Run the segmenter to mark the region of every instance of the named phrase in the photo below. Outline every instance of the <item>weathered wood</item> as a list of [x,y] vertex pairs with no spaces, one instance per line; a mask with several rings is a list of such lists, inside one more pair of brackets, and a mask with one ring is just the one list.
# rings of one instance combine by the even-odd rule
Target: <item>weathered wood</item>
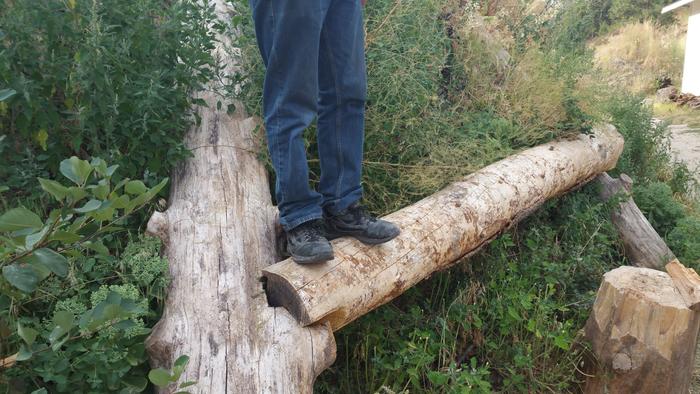
[[[272,204],[264,165],[256,158],[260,148],[253,132],[258,123],[240,110],[231,117],[226,112],[227,102],[217,111],[217,95],[203,91],[199,96],[208,102],[208,108],[199,107],[201,123],[189,132],[186,143],[194,155],[173,173],[169,208],[165,212],[154,214],[148,225],[148,231],[162,238],[170,265],[170,281],[164,314],[146,342],[153,366],[169,367],[179,355],[189,355],[190,361],[180,381],[197,381],[188,391],[203,393],[312,393],[314,378],[332,363],[335,357],[335,342],[328,325],[319,325],[303,328],[284,308],[269,308],[260,280],[261,269],[277,260],[274,239],[275,209]],[[235,65],[223,47],[230,44],[228,37],[220,36],[216,56],[229,60],[223,63],[229,74]],[[218,0],[215,7],[221,19],[225,21],[231,11],[224,0]],[[173,385],[162,392],[176,391]]]
[[676,287],[689,308],[695,311],[700,310],[700,276],[691,268],[687,268],[676,259],[666,265],[666,270],[674,282]]
[[585,393],[632,393],[636,394],[687,393],[693,370],[697,336],[700,325],[700,314],[689,309],[677,290],[672,279],[667,273],[647,268],[623,266],[605,274],[589,319],[585,327],[585,336],[591,343],[593,353],[598,360],[585,363],[587,371],[591,376],[586,379]]
[[288,259],[262,270],[267,282],[268,298],[273,305],[283,305],[304,325],[326,320],[336,330],[369,311],[389,301],[432,273],[447,267],[466,255],[474,252],[550,198],[560,195],[592,179],[598,174],[614,167],[623,147],[623,139],[613,126],[598,127],[592,135],[581,135],[577,139],[550,143],[530,149],[491,165],[453,184],[440,192],[386,217],[401,227],[402,235],[387,244],[371,247],[350,239],[334,240],[335,259],[321,265],[301,266]]
[[622,239],[626,255],[632,264],[636,266],[663,270],[665,265],[676,257],[643,214],[630,195],[633,180],[623,173],[618,180],[611,177],[606,173],[602,173],[597,179],[600,186],[600,195],[603,200],[607,201],[616,195],[620,200],[619,206],[611,214],[611,219]]

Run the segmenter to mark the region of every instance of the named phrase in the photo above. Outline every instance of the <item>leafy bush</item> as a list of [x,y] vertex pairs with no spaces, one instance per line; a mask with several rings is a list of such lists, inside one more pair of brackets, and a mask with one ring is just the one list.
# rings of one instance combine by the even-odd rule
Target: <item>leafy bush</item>
[[139,392],[146,388],[146,356],[143,341],[158,314],[157,310],[166,284],[167,262],[159,257],[159,241],[146,238],[128,245],[120,260],[109,252],[120,239],[114,236],[124,229],[129,215],[142,208],[165,186],[167,178],[150,189],[142,181],[125,179],[113,185],[111,180],[117,169],[98,157],[89,162],[73,157],[60,163],[60,173],[72,183],[68,185],[53,180],[40,178],[41,187],[56,200],[60,207],[53,209],[45,220],[25,207],[13,208],[0,216],[0,258],[3,276],[0,280],[0,300],[1,350],[3,354],[14,354],[15,364],[10,366],[0,384],[15,391],[27,391],[33,388],[48,387],[53,392]]
[[670,232],[667,238],[669,246],[675,253],[682,263],[693,268],[697,271],[700,271],[700,219],[695,216],[688,216],[678,220],[675,228]]
[[13,1],[3,0],[0,7],[0,91],[6,92],[0,98],[0,133],[7,137],[0,147],[4,160],[0,170],[0,177],[14,198],[26,198],[39,192],[33,178],[54,176],[61,159],[72,155],[86,158],[94,154],[120,165],[124,177],[145,178],[147,185],[155,185],[165,177],[174,163],[188,155],[182,139],[191,122],[192,93],[212,78],[216,71],[215,62],[209,53],[214,43],[213,33],[207,28],[215,22],[214,12],[207,2],[184,1],[128,0]]

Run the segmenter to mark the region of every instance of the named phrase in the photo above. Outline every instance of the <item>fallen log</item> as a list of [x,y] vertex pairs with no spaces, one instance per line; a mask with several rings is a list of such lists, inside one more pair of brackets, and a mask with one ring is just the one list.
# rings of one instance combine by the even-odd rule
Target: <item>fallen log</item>
[[597,179],[600,186],[600,196],[605,202],[616,196],[620,198],[619,205],[611,212],[611,218],[622,240],[627,258],[634,266],[663,270],[667,263],[675,259],[674,255],[637,206],[630,194],[632,185],[632,179],[623,173],[618,180],[613,178],[606,173],[602,173]]
[[637,394],[678,393],[687,393],[694,367],[697,334],[700,327],[700,314],[690,309],[679,293],[674,281],[667,273],[647,268],[623,266],[605,274],[590,316],[584,329],[585,337],[591,342],[591,350],[598,360],[584,363],[589,375],[586,380],[584,393],[633,393]]
[[335,331],[373,309],[389,301],[432,273],[445,268],[467,255],[474,252],[545,202],[591,180],[600,173],[614,167],[623,147],[623,139],[613,126],[607,125],[596,129],[592,135],[582,135],[575,139],[555,142],[532,148],[493,164],[451,185],[440,192],[387,216],[401,227],[402,233],[398,238],[384,245],[371,247],[350,239],[334,240],[335,259],[321,265],[301,266],[289,259],[263,269],[270,305],[286,307],[304,326],[326,320]]
[[[208,107],[198,107],[201,123],[190,130],[185,142],[194,155],[173,173],[169,208],[164,213],[155,213],[148,223],[148,231],[164,240],[164,253],[169,262],[171,283],[168,289],[164,313],[146,343],[152,366],[170,368],[178,355],[189,355],[190,359],[180,381],[196,381],[187,391],[203,393],[312,393],[315,377],[335,360],[335,341],[328,326],[301,327],[285,309],[268,307],[260,280],[260,269],[277,261],[274,237],[276,210],[271,201],[265,166],[258,160],[259,140],[254,131],[259,123],[244,114],[239,104],[234,115],[227,114],[227,102],[217,110],[218,96],[210,92],[202,92],[197,96],[207,101]],[[225,49],[230,46],[230,37],[219,35],[215,56],[223,60],[224,72],[232,75],[236,64]],[[226,0],[217,0],[215,6],[221,20],[226,21],[232,13]],[[170,393],[178,390],[173,385],[160,391]]]

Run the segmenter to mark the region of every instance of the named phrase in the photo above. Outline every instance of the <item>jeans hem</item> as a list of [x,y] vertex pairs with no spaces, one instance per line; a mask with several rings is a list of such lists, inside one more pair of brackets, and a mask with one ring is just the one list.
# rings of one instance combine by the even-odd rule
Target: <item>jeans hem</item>
[[309,221],[319,219],[323,217],[321,213],[316,214],[308,215],[292,220],[288,222],[286,221],[281,221],[280,223],[285,231],[289,231],[302,224]]

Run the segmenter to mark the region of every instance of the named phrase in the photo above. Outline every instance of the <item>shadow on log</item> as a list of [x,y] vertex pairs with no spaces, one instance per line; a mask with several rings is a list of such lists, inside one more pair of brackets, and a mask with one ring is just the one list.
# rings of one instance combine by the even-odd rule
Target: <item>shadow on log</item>
[[475,252],[503,231],[536,209],[548,199],[561,195],[591,180],[601,173],[614,167],[623,147],[623,139],[613,126],[607,125],[595,129],[592,135],[582,135],[575,139],[555,142],[532,148],[488,166],[470,175],[435,194],[386,217],[401,227],[402,235],[387,244],[371,247],[350,239],[334,240],[335,259],[326,263],[312,266],[300,266],[289,259],[263,269],[270,304],[285,306],[304,326],[326,320],[335,331],[373,309],[389,301],[434,272],[448,267],[463,257]]

